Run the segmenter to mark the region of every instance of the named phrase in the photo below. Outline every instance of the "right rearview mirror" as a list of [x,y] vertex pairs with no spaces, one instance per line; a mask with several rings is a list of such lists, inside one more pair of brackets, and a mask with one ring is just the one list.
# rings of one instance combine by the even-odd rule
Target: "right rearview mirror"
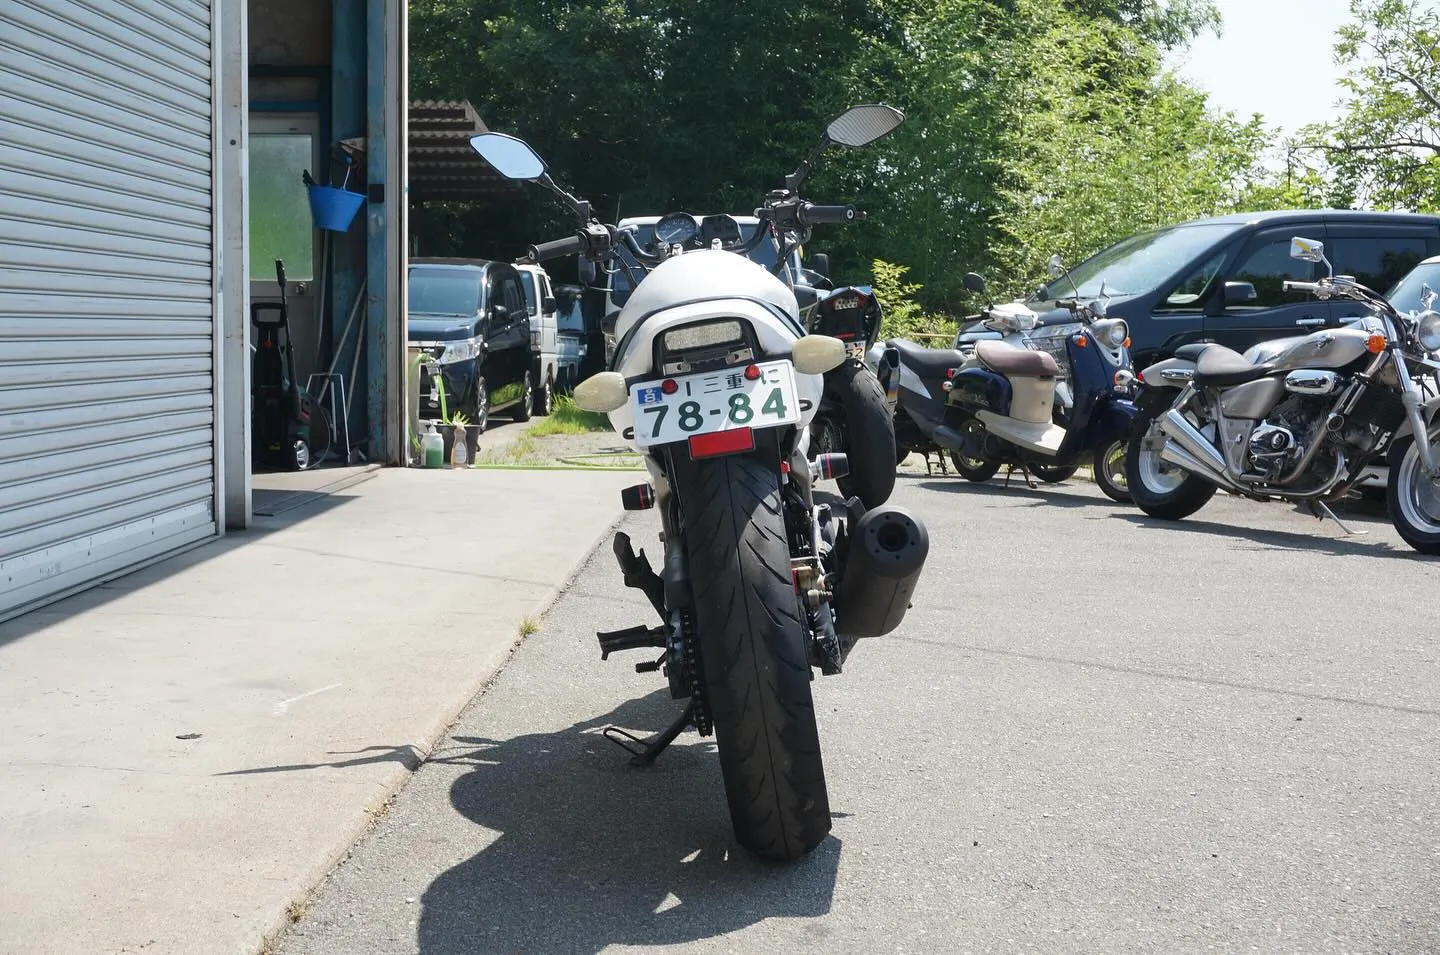
[[899,110],[883,104],[873,104],[853,107],[831,121],[826,130],[826,139],[838,145],[854,148],[865,146],[887,136],[903,122],[904,114]]
[[1293,237],[1291,247],[1290,254],[1292,258],[1313,263],[1319,263],[1324,261],[1324,245],[1320,242],[1300,237]]
[[984,278],[977,273],[973,272],[967,272],[963,278],[963,282],[966,289],[973,293],[979,294],[985,292],[986,284]]
[[1058,278],[1062,276],[1065,271],[1062,258],[1059,254],[1055,254],[1047,261],[1047,272],[1053,278]]

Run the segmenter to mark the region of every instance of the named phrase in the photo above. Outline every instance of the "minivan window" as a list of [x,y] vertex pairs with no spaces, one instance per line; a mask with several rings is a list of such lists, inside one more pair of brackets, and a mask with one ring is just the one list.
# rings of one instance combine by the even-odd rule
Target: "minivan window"
[[1244,227],[1243,223],[1204,223],[1194,225],[1178,226],[1133,236],[1111,246],[1083,261],[1070,272],[1076,288],[1064,277],[1052,280],[1046,291],[1052,295],[1065,298],[1072,294],[1082,298],[1098,296],[1102,290],[1111,295],[1136,295],[1150,292],[1215,245]]
[[1310,281],[1315,278],[1314,267],[1311,263],[1291,257],[1291,237],[1271,240],[1248,252],[1234,271],[1233,281],[1250,282],[1255,288],[1258,298],[1241,307],[1263,308],[1304,301],[1313,301],[1313,297],[1304,293],[1284,292],[1283,281]]
[[1222,266],[1229,250],[1222,249],[1204,261],[1198,268],[1183,279],[1167,297],[1161,307],[1177,311],[1194,309],[1198,310]]
[[1358,237],[1339,237],[1333,240],[1329,253],[1337,274],[1350,275],[1367,287],[1380,292],[1392,287],[1426,257],[1426,241],[1424,237]]
[[1386,296],[1394,308],[1403,315],[1424,310],[1424,306],[1421,300],[1422,294],[1428,286],[1431,291],[1440,292],[1440,262],[1433,262],[1419,265],[1391,289]]
[[520,274],[523,286],[527,311],[532,317],[538,315],[538,302],[533,274],[527,271],[521,271]]
[[481,308],[483,288],[480,271],[465,269],[431,269],[416,267],[409,270],[407,303],[409,312],[413,314],[452,315],[473,315]]

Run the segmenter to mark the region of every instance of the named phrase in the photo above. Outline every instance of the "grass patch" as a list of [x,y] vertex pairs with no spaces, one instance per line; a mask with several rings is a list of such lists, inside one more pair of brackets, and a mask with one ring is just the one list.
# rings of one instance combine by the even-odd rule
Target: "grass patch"
[[581,434],[612,431],[608,416],[579,409],[570,396],[558,396],[550,415],[533,424],[527,431],[527,435],[539,437],[561,434]]
[[538,620],[532,617],[524,617],[520,623],[518,629],[518,635],[523,639],[531,636],[540,631],[540,624]]

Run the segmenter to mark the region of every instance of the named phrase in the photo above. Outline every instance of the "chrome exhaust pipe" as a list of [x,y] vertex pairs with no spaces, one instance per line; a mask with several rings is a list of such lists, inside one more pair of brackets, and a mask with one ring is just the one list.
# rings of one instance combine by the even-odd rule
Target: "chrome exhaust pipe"
[[1161,432],[1167,439],[1160,455],[1162,461],[1175,465],[1209,480],[1226,489],[1244,492],[1243,488],[1228,475],[1224,459],[1217,449],[1177,411],[1172,408],[1159,418],[1157,423]]

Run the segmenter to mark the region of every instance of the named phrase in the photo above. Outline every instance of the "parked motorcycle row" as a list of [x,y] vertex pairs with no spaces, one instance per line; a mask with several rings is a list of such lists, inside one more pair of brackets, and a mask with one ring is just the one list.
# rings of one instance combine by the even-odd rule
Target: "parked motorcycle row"
[[[1275,499],[1300,505],[1343,526],[1328,505],[1346,496],[1378,462],[1390,465],[1387,493],[1391,519],[1402,539],[1422,554],[1440,554],[1440,449],[1440,397],[1426,397],[1438,366],[1431,356],[1440,348],[1440,295],[1426,288],[1416,313],[1401,315],[1384,296],[1346,276],[1335,276],[1321,242],[1294,237],[1291,257],[1325,266],[1327,276],[1317,282],[1284,282],[1284,290],[1353,301],[1373,312],[1342,327],[1258,343],[1243,354],[1215,343],[1194,343],[1136,373],[1132,366],[1125,322],[1104,317],[1105,301],[1060,300],[1068,314],[1041,320],[1021,302],[985,309],[981,325],[1001,336],[942,351],[899,340],[873,344],[868,356],[894,408],[898,459],[919,452],[948,454],[959,475],[973,481],[990,480],[1006,464],[1049,483],[1064,480],[1088,462],[1103,493],[1159,519],[1180,520],[1200,510],[1219,490],[1260,501]],[[1068,277],[1062,263],[1053,259],[1051,277]],[[966,276],[968,288],[984,290],[980,276]]]
[[[1198,345],[1136,372],[1126,322],[1106,316],[1107,296],[1061,300],[1059,313],[1042,319],[1020,302],[984,308],[985,340],[935,350],[902,340],[880,341],[881,308],[872,288],[831,287],[794,255],[818,226],[853,223],[860,215],[852,206],[812,204],[800,191],[825,149],[866,147],[890,134],[905,118],[891,106],[864,104],[835,117],[810,153],[748,220],[674,212],[658,218],[648,239],[596,219],[589,204],[559,187],[529,145],[502,133],[481,133],[471,144],[501,175],[550,190],[576,218],[572,235],[528,248],[525,264],[578,255],[585,281],[622,276],[630,290],[608,334],[616,341],[609,367],[573,389],[579,408],[608,415],[614,430],[643,457],[649,480],[622,493],[625,508],[660,512],[659,568],[621,532],[612,542],[625,585],[644,593],[660,621],[598,635],[603,658],[628,649],[648,652],[636,671],[662,674],[682,709],[671,727],[646,740],[613,726],[605,734],[647,766],[688,727],[715,738],[736,841],[762,858],[795,859],[816,847],[832,827],[812,691],[813,674],[839,675],[857,640],[889,634],[902,624],[929,551],[922,519],[889,501],[899,463],[912,452],[946,455],[962,477],[983,482],[1007,467],[1029,480],[1062,481],[1089,465],[1105,495],[1161,518],[1178,519],[1197,511],[1219,488],[1249,497],[1305,501],[1324,514],[1374,460],[1389,454],[1391,510],[1400,535],[1419,551],[1440,554],[1440,509],[1433,500],[1440,464],[1439,398],[1423,406],[1413,376],[1426,374],[1416,356],[1440,349],[1440,312],[1401,316],[1380,295],[1341,275],[1294,285],[1322,298],[1349,297],[1377,311],[1377,323],[1259,345],[1242,355],[1217,345]],[[1323,262],[1321,245],[1297,237],[1292,254]],[[836,480],[844,504],[823,504],[816,485]],[[971,273],[965,285],[981,295],[985,281]],[[1069,274],[1057,258],[1050,273],[1059,282]]]

